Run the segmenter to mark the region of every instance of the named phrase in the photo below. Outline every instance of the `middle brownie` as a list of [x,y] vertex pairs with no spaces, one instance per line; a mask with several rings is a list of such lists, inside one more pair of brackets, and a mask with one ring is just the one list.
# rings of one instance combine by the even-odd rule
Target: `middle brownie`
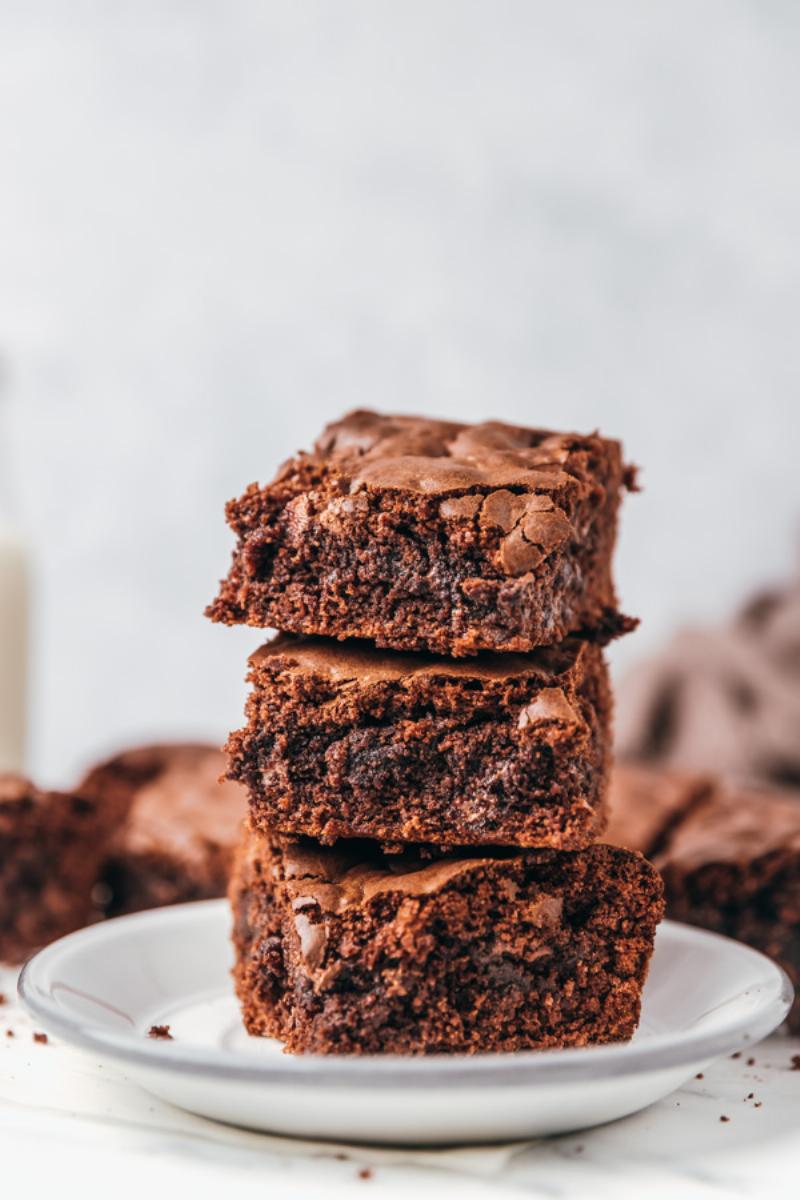
[[368,645],[280,635],[251,656],[249,679],[253,688],[247,706],[248,725],[228,739],[229,777],[248,786],[252,822],[265,831],[309,835],[329,844],[340,838],[372,838],[389,846],[412,841],[440,846],[501,845],[579,849],[596,840],[604,828],[611,702],[606,666],[599,647],[575,639],[526,655],[486,655],[464,661],[376,650]]

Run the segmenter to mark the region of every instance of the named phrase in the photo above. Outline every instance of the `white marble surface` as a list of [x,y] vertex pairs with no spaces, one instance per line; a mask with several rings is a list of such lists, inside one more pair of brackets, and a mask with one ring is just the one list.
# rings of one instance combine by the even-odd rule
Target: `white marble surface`
[[371,1196],[407,1198],[410,1193],[479,1200],[508,1194],[600,1200],[606,1197],[666,1200],[718,1200],[725,1197],[796,1197],[800,1191],[800,1071],[791,1069],[793,1055],[800,1054],[800,1039],[775,1036],[739,1058],[721,1060],[674,1095],[636,1116],[593,1131],[530,1143],[420,1152],[310,1143],[255,1134],[206,1121],[163,1104],[103,1064],[57,1043],[35,1044],[31,1022],[15,1003],[13,973],[4,971],[0,980],[8,1001],[0,1010],[0,1184],[9,1195],[105,1197],[150,1191],[152,1195],[267,1197]]

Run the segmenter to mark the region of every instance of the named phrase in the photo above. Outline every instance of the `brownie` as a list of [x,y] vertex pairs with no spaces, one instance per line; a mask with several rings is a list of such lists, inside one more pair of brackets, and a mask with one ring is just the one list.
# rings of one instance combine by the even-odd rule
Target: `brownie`
[[462,661],[378,650],[366,644],[280,636],[252,655],[250,677],[253,689],[247,705],[248,726],[229,738],[230,777],[248,786],[251,819],[262,829],[312,836],[328,844],[339,838],[368,837],[385,843],[422,842],[441,846],[501,844],[577,849],[596,839],[603,830],[611,701],[602,649],[576,639],[526,655],[489,653]]
[[[796,988],[800,988],[800,797],[788,793],[720,788],[688,814],[675,829],[655,862],[664,877],[670,917],[733,937],[752,946],[774,959],[786,970]],[[800,1004],[796,999],[788,1019],[791,1030],[800,1033]]]
[[599,844],[574,853],[540,849],[423,860],[412,853],[389,857],[372,842],[341,842],[332,850],[310,840],[270,837],[250,828],[238,857],[231,888],[235,920],[235,982],[248,1032],[281,1039],[290,1052],[358,1054],[510,1051],[628,1040],[639,1019],[641,992],[663,906],[661,881],[652,867],[638,854]]
[[[608,838],[651,855],[664,878],[669,916],[743,941],[778,961],[800,989],[800,793],[743,787],[698,776],[625,765],[614,769],[610,797],[611,815]],[[796,1001],[789,1018],[790,1028],[800,1033],[800,1004]],[[642,813],[652,814],[649,823]],[[669,795],[670,804],[661,803]]]
[[609,792],[609,815],[605,838],[610,843],[639,851],[651,859],[662,850],[671,833],[694,807],[706,799],[715,785],[710,777],[677,770],[660,769],[644,764],[616,762],[611,772]]
[[0,961],[18,963],[33,951],[87,923],[93,917],[92,890],[110,838],[122,815],[116,799],[106,801],[79,794],[40,790],[20,776],[0,774]]
[[224,757],[216,747],[202,744],[164,744],[127,750],[92,770],[81,785],[84,793],[121,802],[128,808],[127,820],[121,825],[111,847],[98,890],[108,916],[186,901],[223,896],[227,889],[233,852],[239,839],[245,806],[243,790],[233,783],[220,783],[225,767]]
[[227,518],[238,540],[230,573],[207,611],[212,620],[339,638],[364,638],[384,647],[462,657],[481,650],[528,651],[576,632],[604,641],[636,624],[619,614],[610,571],[621,488],[634,486],[633,470],[624,466],[620,444],[596,435],[562,434],[492,422],[474,425],[357,410],[326,428],[312,453],[293,457],[265,488],[254,484],[227,506]]

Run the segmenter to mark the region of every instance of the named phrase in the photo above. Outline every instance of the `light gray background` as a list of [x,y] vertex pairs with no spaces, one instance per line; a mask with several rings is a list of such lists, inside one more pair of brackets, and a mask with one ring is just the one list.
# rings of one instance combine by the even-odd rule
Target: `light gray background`
[[423,0],[47,2],[5,0],[0,9],[0,352],[8,370],[16,467],[37,568],[31,758],[42,777],[62,780],[94,755],[128,739],[186,733],[218,737],[240,721],[245,656],[259,634],[209,626],[200,614],[229,558],[222,502],[313,437],[324,420],[353,405],[589,429],[620,435],[644,470],[645,493],[627,501],[618,573],[625,607],[644,618],[643,630],[614,652],[618,668],[685,620],[716,620],[757,584],[793,568],[800,498],[797,462],[800,269],[800,4],[772,0],[570,3]]

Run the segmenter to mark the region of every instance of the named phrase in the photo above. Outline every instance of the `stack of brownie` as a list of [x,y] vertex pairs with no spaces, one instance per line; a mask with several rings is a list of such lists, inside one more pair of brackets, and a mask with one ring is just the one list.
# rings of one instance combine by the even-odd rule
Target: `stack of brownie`
[[281,630],[252,657],[246,726],[228,740],[229,775],[248,789],[249,822],[232,880],[236,985],[249,1032],[280,1038],[291,1052],[404,1054],[520,1050],[627,1039],[637,1026],[642,988],[663,903],[660,878],[640,854],[603,844],[610,744],[610,694],[601,645],[633,624],[617,612],[610,570],[620,492],[634,483],[615,441],[490,423],[477,426],[359,411],[326,429],[312,453],[297,455],[267,487],[252,486],[226,510],[238,539],[229,576],[208,612],[213,620]]

